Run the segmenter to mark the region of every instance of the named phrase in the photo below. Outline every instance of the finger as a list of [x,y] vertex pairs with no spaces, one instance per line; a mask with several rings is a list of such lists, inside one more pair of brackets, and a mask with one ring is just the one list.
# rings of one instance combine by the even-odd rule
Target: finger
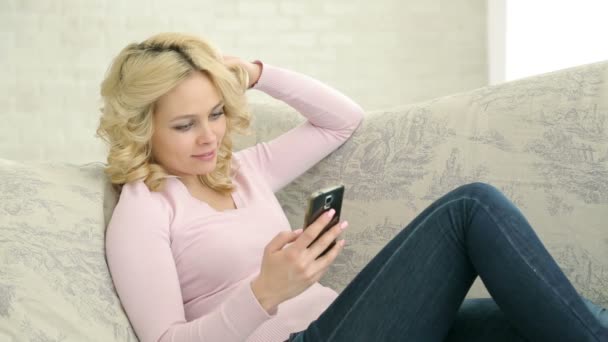
[[345,240],[341,240],[337,241],[335,245],[324,255],[316,260],[311,264],[312,270],[316,276],[312,277],[318,281],[331,265],[343,249],[345,244]]
[[331,209],[322,214],[311,224],[307,227],[304,227],[304,231],[294,244],[298,248],[302,250],[306,249],[316,238],[323,229],[331,220],[335,214],[335,209]]
[[308,258],[315,259],[333,243],[348,225],[348,221],[343,221],[338,223],[333,226],[328,230],[322,234],[319,238],[310,245],[307,250]]
[[266,252],[274,252],[280,250],[287,244],[294,241],[301,233],[301,229],[294,231],[283,231],[279,233],[267,244],[265,248]]

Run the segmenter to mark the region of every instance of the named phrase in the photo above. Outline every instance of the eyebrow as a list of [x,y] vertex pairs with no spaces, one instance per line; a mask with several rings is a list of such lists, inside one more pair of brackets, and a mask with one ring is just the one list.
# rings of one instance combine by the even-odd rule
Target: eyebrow
[[[181,119],[195,117],[198,115],[194,114],[183,114],[185,115],[181,115],[170,120],[170,122],[172,122]],[[224,105],[224,102],[222,101],[221,100],[218,104],[213,107],[210,113],[213,113],[215,110]]]

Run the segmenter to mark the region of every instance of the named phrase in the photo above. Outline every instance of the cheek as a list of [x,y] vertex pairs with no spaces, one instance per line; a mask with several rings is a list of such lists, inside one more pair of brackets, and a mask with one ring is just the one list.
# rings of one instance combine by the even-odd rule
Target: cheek
[[218,138],[218,142],[219,141],[221,142],[225,134],[226,130],[225,128],[221,128],[223,129],[219,129],[216,134]]
[[168,132],[163,132],[153,137],[153,153],[156,159],[166,163],[180,158],[185,154],[189,154],[191,143],[190,135],[186,133]]
[[195,145],[196,137],[192,132],[184,132],[186,133],[175,134],[169,139],[169,143],[170,149],[168,152],[172,154],[172,158],[179,159],[177,158],[182,158],[185,156],[189,156],[193,146]]
[[161,161],[163,153],[162,148],[163,146],[162,141],[162,137],[161,139],[155,131],[150,141],[151,147],[151,151],[152,155],[156,161]]
[[214,130],[217,137],[220,142],[221,140],[226,133],[227,127],[227,121],[224,115],[221,120],[217,120],[220,121]]

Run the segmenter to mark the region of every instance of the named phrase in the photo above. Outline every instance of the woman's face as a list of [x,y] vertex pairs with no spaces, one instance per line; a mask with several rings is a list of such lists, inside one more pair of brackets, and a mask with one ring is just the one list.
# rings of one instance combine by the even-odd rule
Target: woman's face
[[152,148],[152,154],[156,161],[164,167],[170,174],[182,177],[184,181],[192,180],[198,175],[210,173],[215,169],[217,161],[217,153],[226,129],[226,120],[223,110],[223,103],[217,91],[207,76],[200,71],[196,71],[157,101],[154,113],[154,131],[151,142]]

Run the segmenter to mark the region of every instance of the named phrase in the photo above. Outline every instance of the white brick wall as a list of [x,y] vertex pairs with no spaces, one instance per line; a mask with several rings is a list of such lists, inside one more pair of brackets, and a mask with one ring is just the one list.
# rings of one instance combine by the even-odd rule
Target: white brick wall
[[[3,68],[0,80],[0,158],[80,161],[103,160],[103,148],[93,137],[99,114],[99,85],[112,57],[129,42],[142,40],[159,31],[179,31],[199,34],[210,38],[226,53],[250,59],[259,59],[311,75],[341,90],[369,110],[409,103],[485,85],[487,81],[486,60],[486,7],[484,0],[380,0],[375,2],[362,0],[306,1],[285,0],[251,1],[224,0],[220,1],[194,0],[173,2],[156,0],[111,1],[107,0],[1,0],[0,5],[0,64]],[[261,94],[251,94],[252,101],[263,98]]]

